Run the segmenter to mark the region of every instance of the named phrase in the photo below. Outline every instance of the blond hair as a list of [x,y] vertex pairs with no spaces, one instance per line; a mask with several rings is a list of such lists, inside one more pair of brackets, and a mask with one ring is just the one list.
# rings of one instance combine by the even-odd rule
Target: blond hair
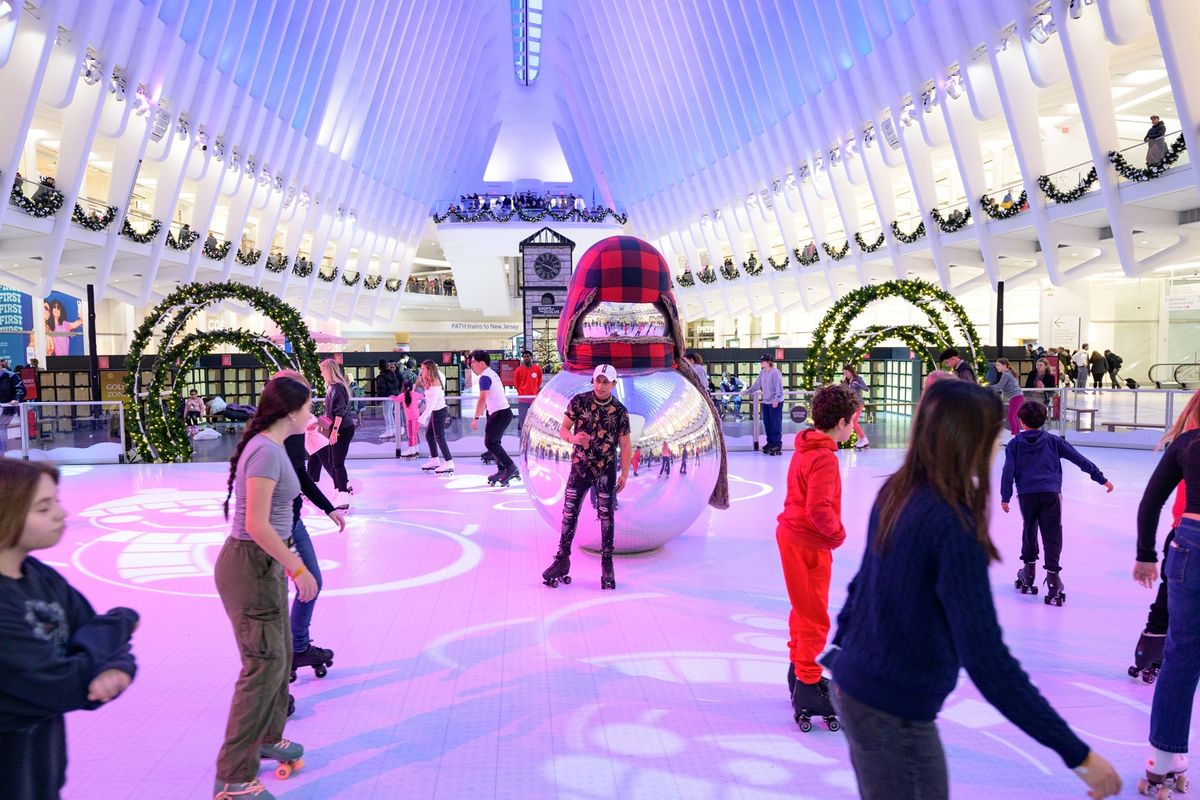
[[341,366],[332,358],[327,358],[320,363],[320,368],[322,376],[326,383],[339,383],[349,391],[349,382]]

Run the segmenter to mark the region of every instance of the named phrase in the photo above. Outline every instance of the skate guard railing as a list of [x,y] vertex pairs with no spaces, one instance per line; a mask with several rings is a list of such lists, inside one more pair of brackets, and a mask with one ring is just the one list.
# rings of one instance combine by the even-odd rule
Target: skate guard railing
[[125,435],[124,404],[120,401],[100,401],[96,402],[23,402],[16,406],[6,406],[0,416],[0,450],[3,456],[65,464],[125,463],[128,446]]

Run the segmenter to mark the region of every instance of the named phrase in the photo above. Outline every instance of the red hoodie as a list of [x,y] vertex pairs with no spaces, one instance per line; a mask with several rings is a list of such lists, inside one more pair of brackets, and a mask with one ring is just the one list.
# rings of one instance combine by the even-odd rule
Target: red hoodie
[[841,519],[841,484],[836,442],[828,436],[811,427],[795,437],[795,450],[789,467],[787,479],[787,492],[782,513],[778,517],[778,532],[806,546],[821,549],[835,549],[843,543],[846,534]]

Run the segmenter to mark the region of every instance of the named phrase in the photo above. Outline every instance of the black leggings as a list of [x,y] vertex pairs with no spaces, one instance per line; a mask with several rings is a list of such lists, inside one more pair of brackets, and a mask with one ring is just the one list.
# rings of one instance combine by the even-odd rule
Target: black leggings
[[315,484],[319,481],[322,467],[329,472],[334,483],[335,491],[344,492],[349,491],[348,477],[345,463],[349,447],[356,430],[354,426],[340,428],[336,443],[322,448],[310,457],[307,466],[308,474]]
[[449,413],[446,407],[432,412],[427,426],[426,441],[429,448],[431,457],[437,457],[439,449],[443,460],[448,461],[452,460],[445,436],[445,428]]

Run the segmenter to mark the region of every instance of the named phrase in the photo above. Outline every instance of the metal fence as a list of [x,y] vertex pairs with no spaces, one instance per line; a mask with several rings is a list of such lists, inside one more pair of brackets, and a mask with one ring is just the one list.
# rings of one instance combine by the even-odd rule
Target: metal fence
[[119,401],[94,402],[24,402],[7,410],[0,418],[0,449],[4,456],[66,464],[124,463],[126,459],[124,404]]

